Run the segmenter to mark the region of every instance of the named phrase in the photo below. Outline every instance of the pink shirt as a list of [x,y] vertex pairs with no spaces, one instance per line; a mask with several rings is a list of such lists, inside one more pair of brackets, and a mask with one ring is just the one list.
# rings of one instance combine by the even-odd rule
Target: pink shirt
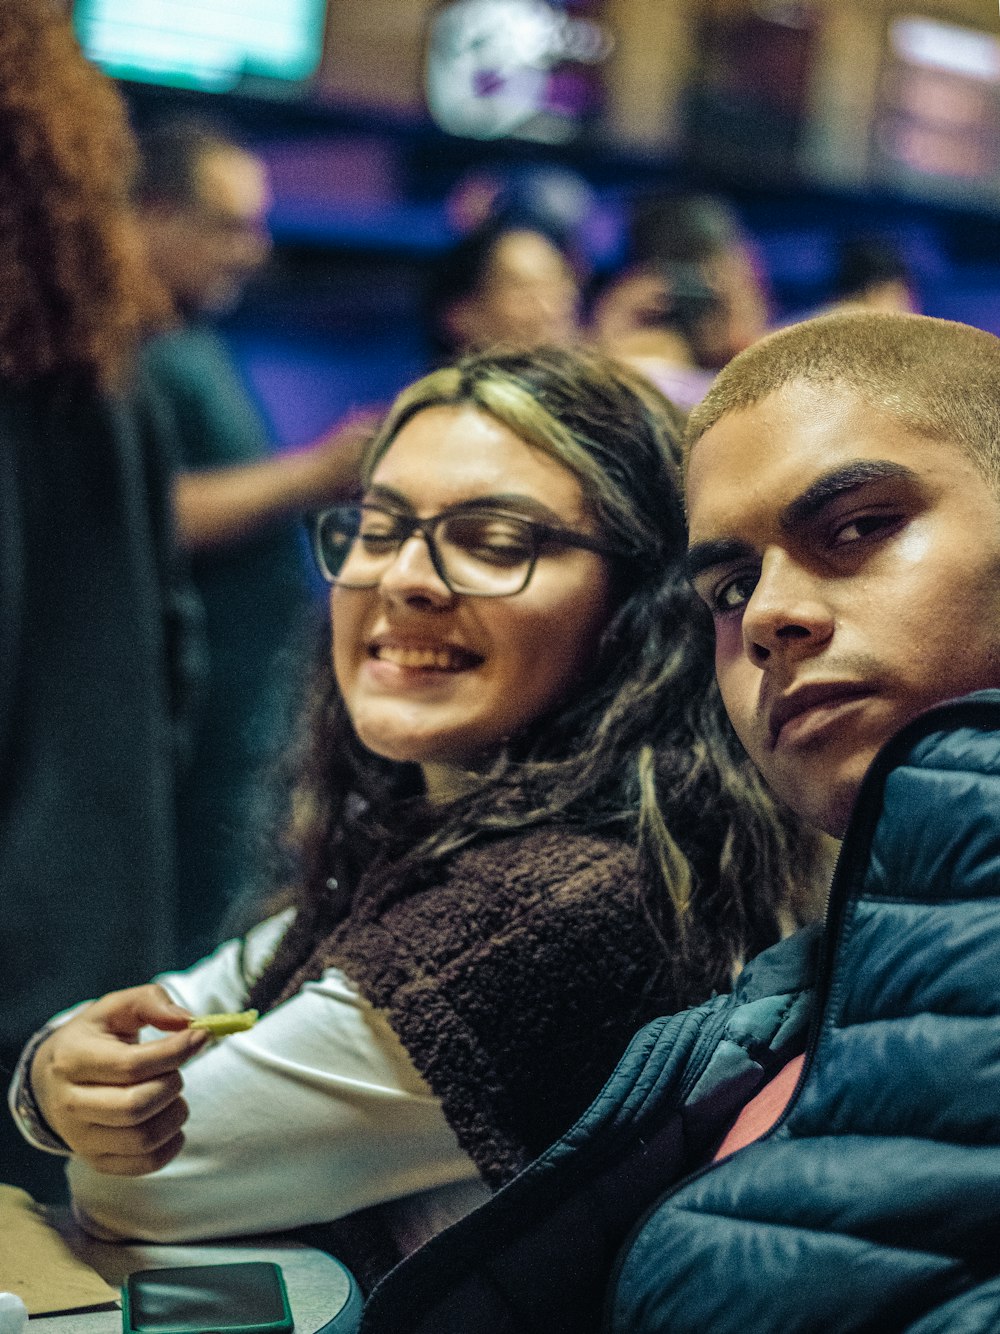
[[744,1107],[722,1142],[713,1159],[717,1161],[761,1138],[778,1120],[791,1098],[803,1066],[804,1054],[790,1060]]

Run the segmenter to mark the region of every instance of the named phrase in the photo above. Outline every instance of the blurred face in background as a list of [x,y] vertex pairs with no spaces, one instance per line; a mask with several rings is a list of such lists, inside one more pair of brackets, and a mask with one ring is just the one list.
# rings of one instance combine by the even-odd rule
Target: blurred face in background
[[445,322],[455,343],[464,350],[505,343],[526,346],[546,344],[565,345],[576,338],[580,289],[575,274],[561,250],[546,235],[526,228],[504,232],[494,245],[477,291],[455,302],[445,314]]
[[753,255],[745,247],[735,246],[704,262],[703,268],[706,281],[719,298],[719,305],[698,327],[694,350],[697,364],[707,369],[719,369],[767,332],[770,314],[765,289]]
[[257,158],[238,149],[220,146],[203,154],[195,171],[195,198],[187,204],[155,203],[140,211],[140,219],[154,267],[182,313],[224,312],[237,302],[249,277],[264,263],[271,249],[266,217],[271,200],[265,168]]
[[767,332],[769,308],[765,290],[750,252],[736,247],[702,261],[647,261],[625,270],[610,281],[595,302],[591,315],[591,333],[598,346],[613,356],[662,355],[678,363],[715,371]]
[[613,278],[595,301],[591,316],[591,335],[597,346],[611,355],[632,353],[639,339],[649,338],[650,332],[661,332],[671,317],[674,302],[670,287],[660,266],[649,264],[628,269]]

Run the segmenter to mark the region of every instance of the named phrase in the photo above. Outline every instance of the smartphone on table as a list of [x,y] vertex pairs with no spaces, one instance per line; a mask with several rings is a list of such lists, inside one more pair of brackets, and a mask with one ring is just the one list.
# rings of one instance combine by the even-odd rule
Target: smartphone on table
[[122,1291],[123,1334],[292,1334],[294,1322],[280,1266],[267,1260],[217,1264],[140,1270],[130,1275]]

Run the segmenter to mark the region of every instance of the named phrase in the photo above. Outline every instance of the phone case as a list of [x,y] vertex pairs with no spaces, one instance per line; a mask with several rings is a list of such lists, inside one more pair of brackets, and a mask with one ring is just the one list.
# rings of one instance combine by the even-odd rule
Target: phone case
[[291,1334],[294,1322],[280,1266],[267,1260],[141,1270],[131,1275],[122,1291],[123,1334],[259,1334]]

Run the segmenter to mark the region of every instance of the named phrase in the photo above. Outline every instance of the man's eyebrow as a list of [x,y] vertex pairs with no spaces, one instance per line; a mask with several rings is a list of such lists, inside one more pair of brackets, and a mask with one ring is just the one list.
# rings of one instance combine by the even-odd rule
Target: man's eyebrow
[[849,463],[830,470],[818,478],[787,506],[780,519],[781,527],[787,531],[805,526],[816,519],[828,505],[845,495],[870,483],[891,479],[899,479],[916,483],[920,479],[914,471],[902,464],[889,460],[856,459]]
[[[829,471],[818,478],[787,506],[780,517],[780,525],[786,532],[806,526],[820,515],[825,507],[841,497],[870,483],[888,479],[900,479],[917,484],[920,476],[911,469],[894,461],[858,459]],[[760,558],[750,544],[734,538],[718,538],[696,543],[686,552],[685,565],[688,578],[692,581],[707,570],[716,566]]]
[[685,570],[689,580],[693,581],[706,570],[716,566],[749,559],[757,559],[756,554],[750,545],[736,539],[721,538],[696,543],[688,551],[684,559]]

